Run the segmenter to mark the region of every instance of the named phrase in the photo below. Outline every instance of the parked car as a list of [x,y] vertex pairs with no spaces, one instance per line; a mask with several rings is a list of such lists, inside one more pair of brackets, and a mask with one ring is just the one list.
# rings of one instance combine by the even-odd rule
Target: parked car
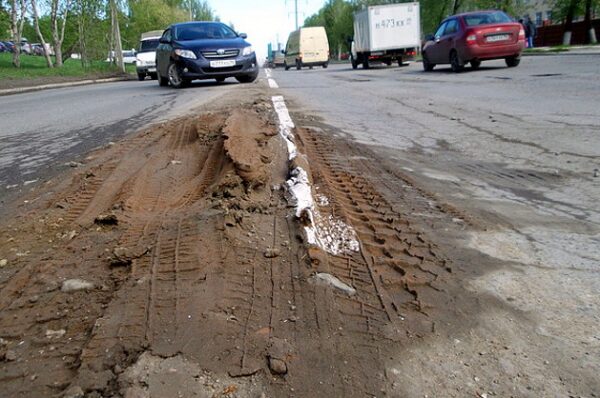
[[15,47],[13,42],[9,41],[2,42],[6,48],[8,52],[14,52],[14,47]]
[[4,52],[8,52],[9,51],[7,46],[3,43],[5,42],[0,42],[0,53]]
[[29,55],[33,55],[33,48],[31,44],[26,40],[22,40],[20,46],[21,53]]
[[[136,62],[136,52],[133,48],[132,50],[126,50],[122,51],[123,62],[126,64],[135,64]],[[113,62],[115,59],[115,53],[114,51],[110,51],[107,58],[104,62]]]
[[148,75],[153,79],[157,79],[156,66],[156,50],[158,46],[162,31],[150,31],[142,34],[140,39],[139,48],[136,57],[136,67],[138,78],[138,80],[143,81]]
[[291,33],[290,34],[286,45],[284,65],[287,71],[294,65],[298,71],[305,65],[311,68],[314,66],[320,66],[327,68],[329,61],[329,45],[327,35],[324,27],[321,26],[317,27],[311,27],[301,28]]
[[31,43],[33,55],[42,56],[44,55],[44,51],[43,46],[39,43],[33,43],[32,45]]
[[284,51],[277,51],[274,56],[273,65],[275,67],[283,67],[285,64],[285,56],[283,52]]
[[522,25],[512,20],[508,15],[501,11],[480,11],[456,15],[446,18],[440,25],[434,35],[428,35],[425,39],[422,52],[424,71],[431,71],[437,64],[450,64],[454,72],[461,72],[468,62],[473,69],[478,69],[482,61],[498,59],[505,59],[507,67],[517,67],[520,62],[520,57],[525,45],[525,33]]
[[157,70],[159,85],[164,86],[169,84],[173,87],[180,88],[189,84],[192,80],[201,79],[214,79],[221,82],[230,77],[234,77],[241,83],[253,82],[258,77],[258,66],[255,52],[249,43],[244,40],[248,37],[242,33],[238,34],[226,25],[220,22],[189,22],[174,24],[164,31],[157,49]]

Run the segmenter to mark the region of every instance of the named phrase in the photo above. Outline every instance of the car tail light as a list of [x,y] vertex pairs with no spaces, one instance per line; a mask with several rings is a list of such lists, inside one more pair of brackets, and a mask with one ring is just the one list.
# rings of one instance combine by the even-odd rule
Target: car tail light
[[469,33],[466,38],[466,41],[467,45],[472,45],[476,44],[477,40],[477,35],[473,33]]
[[524,40],[525,38],[525,32],[523,27],[521,27],[519,33],[519,40]]

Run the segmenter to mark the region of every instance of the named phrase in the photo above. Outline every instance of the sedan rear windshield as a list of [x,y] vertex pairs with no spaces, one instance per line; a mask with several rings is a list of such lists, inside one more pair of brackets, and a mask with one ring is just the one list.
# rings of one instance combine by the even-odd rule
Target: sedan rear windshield
[[508,15],[500,11],[495,12],[476,14],[472,14],[464,16],[464,20],[467,26],[475,26],[491,24],[512,22],[512,19]]
[[185,41],[207,39],[232,39],[237,37],[237,34],[229,27],[221,23],[199,23],[197,24],[188,24],[176,27],[175,32],[175,39],[181,41]]
[[157,39],[151,39],[149,40],[142,40],[140,43],[140,47],[139,51],[140,53],[145,52],[149,52],[156,51],[157,48],[159,44],[159,40]]

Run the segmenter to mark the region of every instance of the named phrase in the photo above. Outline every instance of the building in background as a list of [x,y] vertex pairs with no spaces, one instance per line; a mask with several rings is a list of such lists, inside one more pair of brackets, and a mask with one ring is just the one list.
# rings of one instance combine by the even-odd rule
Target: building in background
[[523,19],[530,18],[534,21],[537,26],[551,25],[553,22],[553,9],[555,6],[556,0],[523,0],[523,6],[525,10],[523,15]]

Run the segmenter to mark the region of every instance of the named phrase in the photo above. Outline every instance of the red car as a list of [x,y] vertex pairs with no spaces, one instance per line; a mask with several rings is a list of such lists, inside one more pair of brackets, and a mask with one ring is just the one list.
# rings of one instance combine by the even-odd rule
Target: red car
[[440,25],[434,35],[428,35],[422,49],[423,66],[425,71],[431,71],[438,64],[450,64],[454,72],[461,72],[468,62],[473,69],[477,69],[484,60],[504,59],[508,67],[517,67],[520,62],[520,57],[525,45],[525,34],[523,26],[519,23],[512,20],[508,15],[501,11],[480,11],[461,14],[446,18]]

